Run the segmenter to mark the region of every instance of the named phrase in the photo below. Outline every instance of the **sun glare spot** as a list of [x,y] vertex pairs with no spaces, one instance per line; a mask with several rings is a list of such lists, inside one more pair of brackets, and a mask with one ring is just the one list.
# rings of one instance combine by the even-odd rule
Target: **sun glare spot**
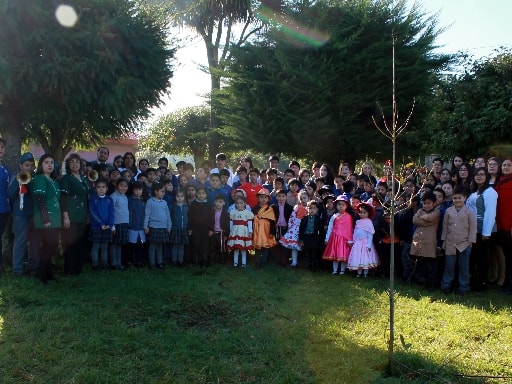
[[56,10],[55,15],[58,22],[63,26],[69,28],[73,27],[76,23],[78,19],[78,16],[76,12],[72,6],[68,5],[59,5]]

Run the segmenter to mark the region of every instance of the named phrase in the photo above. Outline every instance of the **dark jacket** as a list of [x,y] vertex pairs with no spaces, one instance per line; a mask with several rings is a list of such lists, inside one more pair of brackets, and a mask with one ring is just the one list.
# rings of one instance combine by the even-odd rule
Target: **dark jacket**
[[[293,207],[289,204],[285,202],[284,207],[284,214],[286,223],[288,224],[289,219],[293,211]],[[274,211],[276,219],[276,224],[279,217],[279,207],[277,203],[276,204],[272,204],[271,206]]]

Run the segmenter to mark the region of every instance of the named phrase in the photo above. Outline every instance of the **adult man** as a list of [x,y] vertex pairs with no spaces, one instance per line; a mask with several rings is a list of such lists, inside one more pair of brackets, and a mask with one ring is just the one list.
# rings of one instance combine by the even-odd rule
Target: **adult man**
[[441,172],[443,168],[444,163],[442,159],[439,157],[437,157],[432,160],[432,172],[437,181],[439,181],[440,180]]
[[231,186],[233,185],[233,177],[234,177],[233,173],[230,169],[226,167],[227,159],[225,154],[224,153],[220,153],[216,155],[216,160],[217,168],[215,168],[210,171],[210,175],[215,173],[219,173],[219,171],[223,169],[227,169],[229,171],[230,175],[230,176],[227,182],[228,185]]
[[106,146],[102,146],[98,148],[97,153],[97,159],[92,161],[89,163],[92,168],[96,170],[98,170],[99,165],[104,164],[108,167],[109,172],[115,167],[111,164],[107,162],[109,155],[109,150]]

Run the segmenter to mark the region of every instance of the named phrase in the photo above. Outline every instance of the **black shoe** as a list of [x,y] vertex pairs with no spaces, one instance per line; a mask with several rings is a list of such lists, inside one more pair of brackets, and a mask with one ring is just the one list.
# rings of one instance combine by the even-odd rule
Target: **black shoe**
[[468,291],[457,290],[455,293],[458,295],[459,295],[463,296],[468,294],[470,292]]
[[501,289],[502,293],[508,295],[512,294],[512,287],[510,286],[503,286]]
[[164,269],[164,264],[162,263],[158,264],[157,263],[157,268],[160,269]]
[[449,288],[445,288],[441,291],[443,291],[443,293],[447,294],[451,294],[452,292],[453,291]]

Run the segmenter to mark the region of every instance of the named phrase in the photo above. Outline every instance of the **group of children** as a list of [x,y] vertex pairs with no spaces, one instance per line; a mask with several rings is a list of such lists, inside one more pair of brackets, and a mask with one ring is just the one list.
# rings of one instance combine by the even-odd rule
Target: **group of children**
[[[159,173],[150,168],[135,175],[125,174],[114,168],[107,175],[102,167],[99,179],[92,181],[88,210],[90,221],[88,236],[91,245],[90,254],[93,270],[108,269],[123,270],[129,264],[140,266],[148,264],[151,269],[163,268],[166,262],[182,267],[187,260],[204,268],[215,260],[225,263],[231,254],[233,267],[248,266],[248,253],[254,254],[256,266],[262,267],[272,259],[281,264],[288,264],[295,268],[300,264],[312,270],[320,269],[323,260],[332,263],[332,275],[345,275],[348,269],[357,277],[367,277],[370,270],[376,269],[378,275],[389,276],[390,257],[394,257],[396,274],[408,282],[415,281],[433,289],[439,287],[449,293],[457,280],[457,291],[462,294],[470,291],[470,247],[477,242],[477,217],[466,205],[467,187],[463,185],[453,188],[453,182],[437,180],[438,188],[418,185],[411,177],[395,190],[395,237],[391,238],[389,189],[393,182],[388,174],[379,180],[363,171],[361,175],[349,174],[313,178],[311,171],[295,169],[290,166],[281,176],[277,169],[271,168],[266,172],[267,180],[261,181],[262,174],[255,167],[238,166],[232,187],[227,182],[234,176],[225,167],[210,171],[201,168],[197,179],[193,177],[193,167],[183,167],[177,178],[164,169]],[[390,255],[391,240],[395,242],[395,255]],[[451,199],[448,205],[444,200],[448,195]]]

